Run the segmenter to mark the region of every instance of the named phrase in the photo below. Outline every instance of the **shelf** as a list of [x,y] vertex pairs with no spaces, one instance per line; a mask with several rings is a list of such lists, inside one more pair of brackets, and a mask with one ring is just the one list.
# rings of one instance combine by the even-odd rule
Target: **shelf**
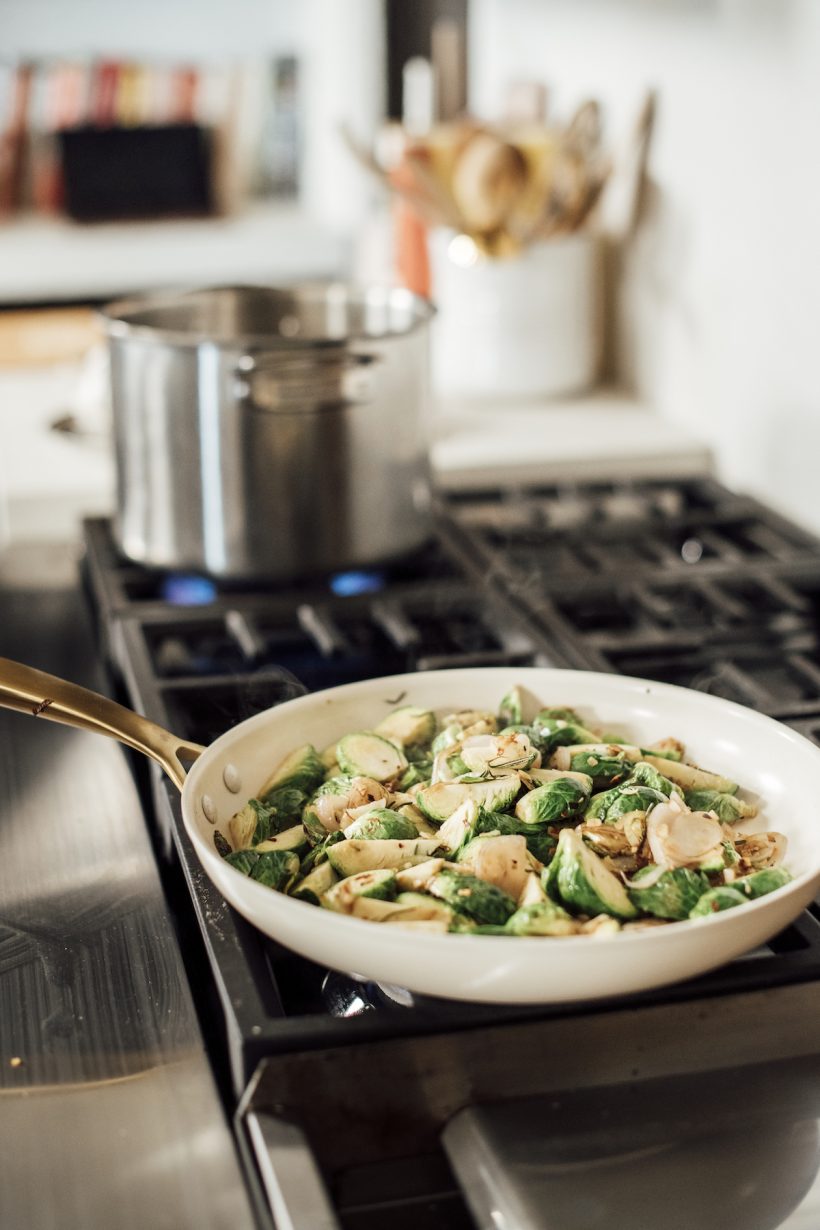
[[258,204],[233,217],[88,224],[78,224],[67,219],[25,215],[0,225],[0,303],[13,304],[98,300],[139,291],[244,282],[282,282],[336,275],[344,268],[348,254],[345,240],[312,222],[297,206]]

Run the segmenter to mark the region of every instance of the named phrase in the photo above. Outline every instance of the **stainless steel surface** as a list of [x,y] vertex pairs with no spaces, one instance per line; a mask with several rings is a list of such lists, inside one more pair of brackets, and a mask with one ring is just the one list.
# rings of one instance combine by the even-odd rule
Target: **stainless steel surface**
[[257,288],[228,288],[112,305],[107,311],[118,481],[117,539],[126,556],[160,566],[203,569],[215,575],[279,578],[378,562],[419,547],[430,533],[429,502],[427,337],[431,306],[400,289],[355,290],[336,284],[280,290]]
[[260,1175],[278,1230],[339,1230],[339,1223],[334,1214],[317,1166],[303,1133],[297,1126],[268,1114],[249,1112],[244,1119],[244,1125],[255,1154]]
[[[0,1037],[2,1041],[0,1139],[0,1225],[9,1229],[90,1230],[94,1227],[241,1230],[256,1225],[205,1053],[178,944],[162,891],[134,783],[121,750],[107,741],[49,723],[32,723],[13,713],[0,713],[0,821],[3,837],[0,865]],[[0,589],[0,650],[94,684],[93,652],[77,592]]]
[[444,1146],[480,1230],[600,1230],[624,1227],[639,1230],[809,1230],[820,1223],[820,1060],[816,1057],[757,1068],[729,1069],[702,1076],[508,1101],[462,1110],[443,1132]]

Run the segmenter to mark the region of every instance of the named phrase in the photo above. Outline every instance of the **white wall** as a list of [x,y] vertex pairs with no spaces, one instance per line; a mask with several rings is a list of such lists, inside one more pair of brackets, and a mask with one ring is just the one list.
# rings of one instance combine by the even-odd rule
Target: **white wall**
[[471,102],[482,115],[496,114],[507,82],[527,77],[548,82],[556,111],[566,113],[585,95],[596,95],[606,103],[614,142],[623,135],[645,87],[657,87],[660,105],[650,163],[650,190],[643,227],[626,253],[618,324],[620,370],[664,417],[687,424],[715,447],[720,472],[729,483],[754,491],[811,526],[820,530],[820,166],[817,137],[820,114],[820,2],[811,0],[472,0]]

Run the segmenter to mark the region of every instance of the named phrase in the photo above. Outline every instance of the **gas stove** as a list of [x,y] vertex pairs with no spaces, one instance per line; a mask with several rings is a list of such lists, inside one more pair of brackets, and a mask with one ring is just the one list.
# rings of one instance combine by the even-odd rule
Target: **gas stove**
[[[112,677],[128,702],[184,738],[205,744],[245,717],[309,691],[397,672],[477,665],[538,665],[620,672],[689,686],[752,706],[820,740],[820,547],[812,535],[707,477],[677,480],[512,487],[438,496],[434,535],[424,551],[392,565],[269,587],[226,585],[204,576],[167,574],[135,566],[118,556],[107,521],[90,519],[85,527],[84,579]],[[310,1146],[308,1167],[318,1168],[332,1192],[332,1207],[320,1203],[300,1224],[366,1226],[460,1227],[473,1225],[440,1142],[445,1123],[468,1104],[811,1053],[816,1041],[804,1022],[820,1008],[820,911],[814,906],[768,946],[704,977],[663,990],[590,1005],[509,1008],[435,1001],[322,969],[267,940],[228,907],[203,874],[184,831],[177,794],[153,771],[134,765],[142,780],[217,1079],[264,1209],[284,1207],[283,1157],[294,1157],[293,1131]],[[560,1048],[560,1066],[539,1064],[536,1057]],[[754,1048],[744,1031],[751,1012],[756,1022]]]

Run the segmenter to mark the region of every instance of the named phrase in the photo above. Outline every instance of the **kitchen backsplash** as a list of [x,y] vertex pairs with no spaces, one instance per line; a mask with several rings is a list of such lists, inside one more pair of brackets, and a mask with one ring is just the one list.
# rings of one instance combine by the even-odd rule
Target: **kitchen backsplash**
[[820,315],[820,228],[820,178],[813,152],[820,95],[820,6],[813,0],[605,0],[472,0],[470,48],[470,100],[476,112],[492,116],[512,80],[529,79],[547,83],[552,109],[563,114],[585,96],[599,96],[607,109],[614,144],[625,138],[645,89],[657,90],[658,106],[641,227],[618,259],[615,353],[616,369],[656,411],[697,433],[714,447],[721,474],[813,527],[820,528],[820,485],[816,480],[816,458],[820,453],[820,389],[816,322]]

